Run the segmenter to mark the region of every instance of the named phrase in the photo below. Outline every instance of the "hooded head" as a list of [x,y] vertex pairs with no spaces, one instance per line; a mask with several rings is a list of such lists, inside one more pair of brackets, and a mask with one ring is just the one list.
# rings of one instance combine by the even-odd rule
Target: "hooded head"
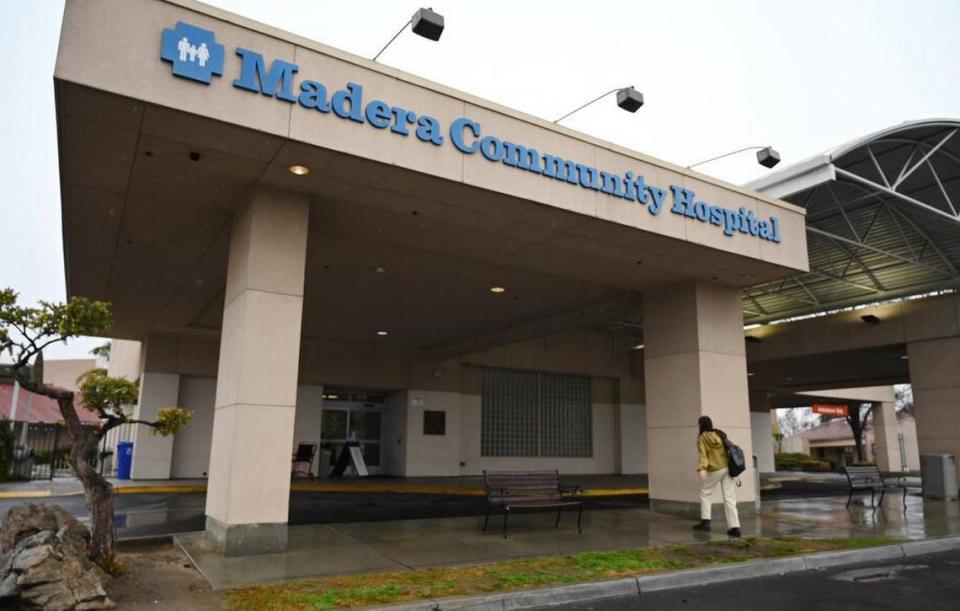
[[713,430],[713,424],[711,418],[707,416],[701,416],[698,420],[699,431],[701,434],[705,432]]

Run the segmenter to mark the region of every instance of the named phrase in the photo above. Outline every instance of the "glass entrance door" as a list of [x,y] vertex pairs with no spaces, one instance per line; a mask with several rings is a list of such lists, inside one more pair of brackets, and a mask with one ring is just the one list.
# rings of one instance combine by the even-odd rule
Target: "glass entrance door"
[[331,389],[325,390],[321,419],[321,448],[332,452],[331,467],[340,455],[347,440],[355,439],[360,442],[364,460],[371,475],[382,474],[381,454],[382,414],[385,405],[385,395],[381,393],[362,391]]

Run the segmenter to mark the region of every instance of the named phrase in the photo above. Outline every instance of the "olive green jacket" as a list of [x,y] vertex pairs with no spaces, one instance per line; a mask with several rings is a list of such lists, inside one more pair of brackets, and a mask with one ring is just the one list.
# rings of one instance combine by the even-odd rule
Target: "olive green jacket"
[[714,431],[707,431],[698,435],[698,452],[699,456],[698,465],[698,470],[714,471],[728,467],[728,463],[722,438],[719,434]]

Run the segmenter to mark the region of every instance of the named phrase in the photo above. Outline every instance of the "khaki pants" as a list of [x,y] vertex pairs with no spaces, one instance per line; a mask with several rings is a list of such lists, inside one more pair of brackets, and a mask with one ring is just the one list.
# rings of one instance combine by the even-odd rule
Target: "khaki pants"
[[711,496],[718,483],[721,485],[727,528],[739,528],[740,525],[736,503],[735,484],[733,478],[729,477],[727,467],[714,471],[709,471],[702,483],[700,496],[701,500],[701,519],[710,521],[712,512]]

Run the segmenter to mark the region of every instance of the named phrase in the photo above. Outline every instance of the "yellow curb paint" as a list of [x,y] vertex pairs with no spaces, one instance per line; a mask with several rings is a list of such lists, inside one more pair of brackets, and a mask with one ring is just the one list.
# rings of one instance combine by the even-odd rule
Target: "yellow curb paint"
[[[344,483],[293,482],[290,490],[306,492],[359,493],[422,494],[473,496],[484,496],[485,492],[483,488],[446,486],[409,486],[385,484],[355,485]],[[114,492],[119,495],[136,494],[170,494],[203,493],[208,488],[204,485],[142,485],[114,487]],[[589,489],[576,496],[591,497],[646,495],[650,491],[646,488],[617,488],[615,489]],[[17,499],[44,498],[54,496],[50,490],[38,490],[34,491],[22,491],[0,492],[0,499]],[[82,496],[82,490],[55,495],[58,496]]]
[[156,493],[192,493],[205,492],[207,488],[205,485],[176,485],[162,486],[164,485],[154,486],[145,485],[141,486],[123,486],[114,488],[115,494],[133,494]]
[[38,498],[51,497],[51,490],[37,490],[35,491],[14,491],[0,492],[0,499],[15,499]]
[[[427,494],[485,496],[485,490],[481,488],[435,486],[409,486],[382,484],[370,485],[356,485],[336,483],[304,482],[294,482],[291,486],[291,490],[300,491],[351,493],[382,493],[405,494]],[[616,489],[588,489],[580,496],[594,497],[632,495],[644,495],[649,493],[648,488],[620,488]]]

